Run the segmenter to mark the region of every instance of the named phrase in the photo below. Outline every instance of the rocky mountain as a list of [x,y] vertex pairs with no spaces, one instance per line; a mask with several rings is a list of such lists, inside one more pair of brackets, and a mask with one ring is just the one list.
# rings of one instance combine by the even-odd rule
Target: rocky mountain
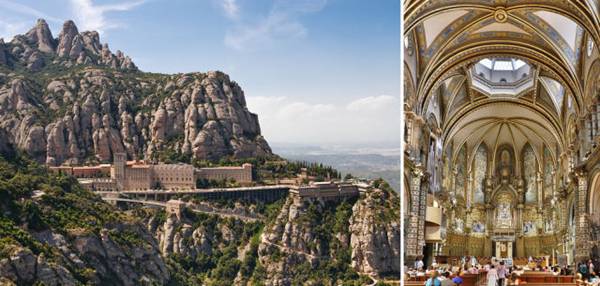
[[[375,188],[356,201],[348,201],[340,203],[325,202],[320,200],[298,202],[289,197],[274,223],[268,226],[263,234],[258,251],[260,263],[266,267],[266,285],[298,285],[308,281],[314,285],[338,285],[332,276],[332,272],[342,281],[351,277],[350,281],[361,281],[361,277],[352,277],[353,271],[373,277],[384,275],[400,275],[400,214],[398,209],[399,197],[387,183],[381,183],[381,188]],[[330,276],[333,280],[319,280],[319,276],[306,273],[306,269],[316,272],[320,269],[336,270],[321,276]]]
[[155,158],[164,156],[215,160],[225,156],[237,158],[271,155],[271,149],[261,134],[257,116],[248,110],[241,87],[222,72],[195,73],[166,75],[140,72],[128,56],[119,51],[113,54],[106,44],[101,44],[97,32],[80,32],[72,21],[65,22],[58,38],[54,38],[45,21],[39,20],[35,27],[24,35],[17,35],[8,44],[0,39],[0,127],[9,132],[12,143],[39,161],[52,165],[65,163],[76,164],[92,161],[110,161],[115,152],[126,152],[130,158]]
[[88,284],[118,285],[163,284],[170,280],[170,274],[157,245],[151,234],[132,217],[126,215],[104,202],[100,198],[81,188],[73,178],[48,175],[47,170],[36,163],[21,156],[13,149],[9,160],[0,155],[0,285],[39,285],[81,285]]

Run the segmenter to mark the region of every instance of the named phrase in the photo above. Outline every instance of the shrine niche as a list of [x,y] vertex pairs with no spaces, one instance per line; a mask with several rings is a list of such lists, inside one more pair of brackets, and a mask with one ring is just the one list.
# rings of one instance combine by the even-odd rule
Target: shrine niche
[[496,206],[495,211],[494,222],[495,220],[494,227],[497,228],[514,228],[514,213],[513,215],[514,207],[514,199],[508,190],[502,190],[496,195],[495,200]]
[[537,235],[537,230],[535,225],[533,221],[529,220],[530,221],[525,221],[523,224],[523,234],[527,236]]

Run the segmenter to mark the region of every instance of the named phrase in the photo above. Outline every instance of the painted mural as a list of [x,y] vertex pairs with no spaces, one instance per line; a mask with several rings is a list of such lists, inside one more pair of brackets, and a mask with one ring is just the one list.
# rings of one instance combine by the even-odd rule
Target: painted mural
[[525,186],[525,199],[526,203],[537,203],[536,173],[536,161],[535,154],[531,146],[528,143],[523,150],[523,163]]
[[466,174],[466,155],[465,146],[463,145],[457,155],[456,161],[456,165],[455,163],[457,173],[456,176],[456,186],[455,190],[457,194],[457,195],[461,195],[465,198]]
[[484,182],[486,173],[487,165],[487,150],[483,142],[478,148],[475,156],[474,167],[474,182],[473,203],[479,203],[484,204]]
[[552,197],[553,175],[554,171],[554,167],[550,151],[545,145],[544,148],[544,198]]

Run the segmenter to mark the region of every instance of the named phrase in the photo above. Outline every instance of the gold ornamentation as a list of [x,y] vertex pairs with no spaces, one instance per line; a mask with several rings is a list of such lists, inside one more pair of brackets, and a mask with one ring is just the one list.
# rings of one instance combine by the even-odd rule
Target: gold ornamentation
[[494,17],[497,22],[502,23],[506,22],[508,18],[508,14],[504,8],[498,8],[494,13]]

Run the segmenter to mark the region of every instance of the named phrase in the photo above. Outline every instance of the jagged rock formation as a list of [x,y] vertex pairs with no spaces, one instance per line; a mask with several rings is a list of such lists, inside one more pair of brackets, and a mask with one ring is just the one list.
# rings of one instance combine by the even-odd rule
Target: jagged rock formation
[[[307,206],[294,203],[294,199],[289,197],[284,205],[275,222],[268,230],[263,233],[259,250],[259,255],[260,263],[265,267],[267,275],[265,284],[277,286],[292,285],[293,279],[296,275],[300,265],[308,265],[309,269],[317,266],[320,259],[329,259],[328,253],[329,249],[325,249],[326,244],[321,237],[317,237],[315,229],[316,225],[309,223],[303,223],[301,217],[307,217]],[[322,202],[317,201],[312,204],[315,208],[316,212],[320,213],[324,210]]]
[[[335,203],[316,200],[300,203],[289,197],[274,223],[264,231],[259,249],[259,260],[266,270],[266,285],[295,285],[301,282],[297,278],[308,276],[302,271],[340,267],[339,272],[347,272],[350,267],[359,273],[375,277],[382,275],[400,275],[400,226],[399,197],[386,183],[385,189],[376,188],[368,192],[364,197],[354,202]],[[312,280],[305,283],[323,283],[323,281]],[[339,280],[332,280],[326,283],[339,284]]]
[[350,244],[352,251],[352,266],[359,272],[374,275],[382,273],[399,273],[400,269],[401,248],[400,241],[401,233],[399,212],[393,210],[399,205],[399,200],[395,192],[387,192],[380,189],[376,189],[371,192],[367,193],[366,197],[355,204],[352,211],[353,214],[350,220],[350,231],[351,233]]
[[52,165],[65,163],[80,164],[87,160],[110,161],[114,152],[126,152],[130,158],[153,158],[167,150],[186,158],[218,159],[224,156],[245,157],[271,155],[271,150],[261,134],[257,116],[248,111],[242,89],[223,72],[214,72],[167,75],[141,73],[130,59],[119,51],[113,55],[107,45],[101,45],[97,31],[79,33],[73,21],[67,21],[56,40],[43,20],[39,20],[36,26],[24,35],[18,35],[9,43],[0,42],[0,128],[6,129],[11,135],[11,141],[39,161]]
[[[136,210],[136,216],[141,217],[149,232],[153,233],[163,256],[171,262],[173,275],[176,283],[185,283],[191,285],[246,285],[240,281],[248,281],[254,269],[255,260],[250,253],[251,236],[257,235],[261,222],[247,222],[230,218],[222,218],[212,215],[200,215],[189,212],[180,215],[168,214],[164,211],[142,210]],[[205,276],[206,280],[199,281],[197,276]]]
[[9,250],[8,257],[0,260],[0,280],[24,283],[42,282],[46,285],[77,285],[81,283],[75,276],[80,274],[72,271],[77,268],[90,269],[86,273],[86,279],[96,285],[111,281],[113,285],[138,285],[143,281],[163,284],[167,282],[169,278],[167,268],[156,248],[144,246],[130,246],[119,243],[110,238],[107,229],[103,229],[100,237],[90,234],[75,234],[70,242],[63,235],[49,231],[33,234],[36,238],[52,247],[60,250],[62,257],[51,259],[54,261],[49,261],[44,253],[34,254],[30,249],[19,246],[14,246]]

